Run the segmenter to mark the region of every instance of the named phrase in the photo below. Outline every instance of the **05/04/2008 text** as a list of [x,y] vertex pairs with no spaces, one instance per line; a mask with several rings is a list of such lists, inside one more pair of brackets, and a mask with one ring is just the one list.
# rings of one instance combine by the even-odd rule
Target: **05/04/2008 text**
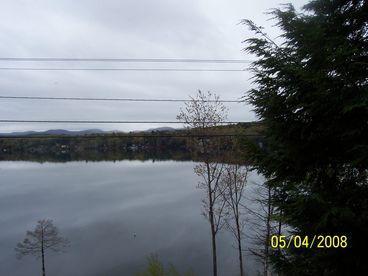
[[328,235],[324,235],[304,236],[304,237],[297,235],[286,236],[280,235],[273,235],[270,240],[270,244],[272,248],[280,248],[280,249],[293,247],[298,248],[346,248],[348,244],[347,236],[344,235],[340,236],[335,235],[333,236]]

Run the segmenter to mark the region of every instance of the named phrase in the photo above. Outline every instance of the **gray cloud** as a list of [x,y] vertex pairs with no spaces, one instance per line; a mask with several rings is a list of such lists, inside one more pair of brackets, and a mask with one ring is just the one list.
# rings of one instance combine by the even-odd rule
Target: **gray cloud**
[[[147,0],[103,1],[98,0],[24,1],[2,1],[0,29],[0,57],[38,57],[153,58],[250,59],[242,50],[244,46],[241,41],[252,35],[245,27],[237,24],[242,18],[249,18],[266,27],[267,31],[274,37],[278,34],[264,13],[270,8],[277,7],[280,3],[289,1],[264,0],[256,1],[231,0],[227,1],[193,0],[185,1],[167,0],[151,1]],[[198,89],[214,91],[224,99],[238,99],[251,87],[250,72],[91,72],[59,71],[55,72],[41,71],[0,71],[0,95],[104,97],[167,98],[186,98],[190,95],[194,95]],[[0,118],[4,119],[129,120],[174,120],[181,105],[176,103],[68,102],[9,100],[0,99]],[[243,68],[247,65],[144,64],[60,63],[9,62],[1,61],[0,67],[12,66],[77,67],[139,67],[192,68],[196,66],[203,68]],[[53,128],[82,129],[92,127],[107,129],[132,130],[153,127],[149,125],[103,125],[99,126],[81,125],[0,124],[0,132],[36,129],[41,130]],[[249,121],[257,119],[249,106],[231,104],[229,120]],[[290,1],[298,8],[307,2],[303,0]]]

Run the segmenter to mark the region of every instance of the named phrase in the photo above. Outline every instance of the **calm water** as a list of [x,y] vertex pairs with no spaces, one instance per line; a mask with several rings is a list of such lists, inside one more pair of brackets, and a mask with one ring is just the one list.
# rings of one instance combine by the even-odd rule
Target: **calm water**
[[[33,230],[38,219],[52,219],[62,235],[70,241],[71,245],[65,254],[46,254],[46,273],[55,276],[115,276],[131,275],[142,270],[146,264],[146,257],[156,253],[164,264],[173,263],[179,271],[193,270],[197,275],[211,275],[211,249],[209,224],[201,214],[202,210],[201,202],[204,192],[196,187],[199,179],[193,172],[194,163],[167,161],[163,162],[139,161],[99,162],[45,163],[2,161],[0,165],[1,180],[0,185],[0,275],[11,276],[40,275],[40,261],[32,257],[26,257],[20,260],[15,259],[14,245],[24,239],[26,230]],[[218,249],[219,275],[238,275],[237,252],[233,247],[234,241],[230,234],[224,231],[218,235]],[[255,275],[257,267],[252,256],[245,256],[247,275]],[[249,178],[250,187],[252,180],[258,180],[259,176],[253,173]]]

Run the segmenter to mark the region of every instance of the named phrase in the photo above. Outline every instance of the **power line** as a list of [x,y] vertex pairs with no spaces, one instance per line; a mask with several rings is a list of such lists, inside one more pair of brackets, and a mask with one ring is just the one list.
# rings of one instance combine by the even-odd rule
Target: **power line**
[[230,59],[196,59],[174,58],[77,58],[41,57],[0,57],[0,61],[12,61],[16,62],[21,61],[33,62],[31,61],[40,62],[116,62],[123,63],[121,62],[134,63],[141,63],[139,62],[148,63],[230,63],[234,64],[235,63],[240,64],[249,63],[254,62],[250,60]]
[[221,69],[201,68],[198,69],[194,68],[138,68],[48,68],[26,67],[0,67],[0,70],[5,71],[150,71],[181,72],[246,72],[246,69]]
[[[128,98],[105,98],[83,97],[54,97],[32,96],[14,96],[0,95],[0,99],[12,99],[35,100],[61,100],[84,101],[115,101],[138,102],[193,102],[197,102],[202,100],[188,99],[150,99]],[[207,100],[202,102],[214,102],[235,103],[240,103],[244,101],[236,100]]]
[[206,134],[200,135],[192,134],[188,135],[172,134],[174,135],[167,134],[151,135],[153,134],[142,135],[132,134],[134,135],[128,134],[116,135],[90,135],[61,135],[57,136],[53,135],[49,135],[45,136],[46,135],[23,136],[0,136],[0,139],[36,139],[40,138],[44,139],[77,138],[130,138],[196,138],[200,137],[201,138],[224,137],[259,137],[262,135],[252,134]]
[[190,124],[188,123],[195,124],[204,124],[202,123],[209,124],[228,124],[249,123],[247,122],[232,121],[220,122],[216,122],[208,121],[204,122],[198,121],[185,122],[179,121],[121,121],[99,120],[18,120],[6,119],[2,119],[1,118],[0,123],[60,123],[83,124]]

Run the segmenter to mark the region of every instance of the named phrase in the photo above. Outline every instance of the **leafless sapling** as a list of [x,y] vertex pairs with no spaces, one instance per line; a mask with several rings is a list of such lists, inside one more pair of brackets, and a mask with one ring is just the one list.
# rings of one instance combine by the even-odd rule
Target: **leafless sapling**
[[23,241],[18,243],[15,249],[17,258],[19,259],[25,256],[30,255],[34,256],[37,258],[41,258],[42,264],[42,275],[45,276],[46,275],[45,268],[45,257],[46,251],[50,250],[55,252],[59,252],[66,247],[69,243],[69,241],[59,236],[59,233],[57,227],[53,225],[52,220],[45,219],[47,220],[39,220],[34,230],[26,232],[26,237]]
[[197,95],[189,101],[185,103],[185,108],[181,109],[177,119],[185,124],[193,133],[197,133],[199,137],[195,142],[191,144],[191,150],[197,152],[201,155],[203,162],[195,166],[194,170],[197,175],[202,177],[202,180],[198,183],[198,187],[204,190],[206,195],[203,200],[204,216],[209,220],[211,231],[212,254],[213,260],[213,275],[217,276],[217,262],[216,235],[223,225],[223,214],[224,202],[222,201],[220,188],[220,180],[224,164],[213,159],[218,153],[219,142],[208,134],[211,130],[225,121],[227,117],[227,109],[216,94],[209,92],[205,93],[198,91]]
[[[280,236],[282,231],[282,225],[279,212],[273,203],[273,197],[275,192],[273,187],[264,182],[263,184],[254,183],[255,188],[251,193],[255,196],[252,200],[254,204],[252,209],[248,209],[252,222],[253,220],[252,227],[253,236],[251,237],[253,246],[249,249],[252,254],[258,258],[262,265],[262,275],[267,276],[271,275],[272,269],[270,261],[270,257],[274,249],[271,248],[270,243],[271,236],[274,235]],[[277,216],[279,220],[276,220]]]
[[247,181],[248,167],[243,166],[236,164],[230,164],[225,166],[224,172],[221,177],[222,193],[223,200],[225,203],[225,208],[226,212],[225,221],[226,228],[232,233],[236,240],[238,252],[240,275],[244,276],[244,267],[243,250],[242,241],[244,234],[245,221],[244,198],[244,191]]

